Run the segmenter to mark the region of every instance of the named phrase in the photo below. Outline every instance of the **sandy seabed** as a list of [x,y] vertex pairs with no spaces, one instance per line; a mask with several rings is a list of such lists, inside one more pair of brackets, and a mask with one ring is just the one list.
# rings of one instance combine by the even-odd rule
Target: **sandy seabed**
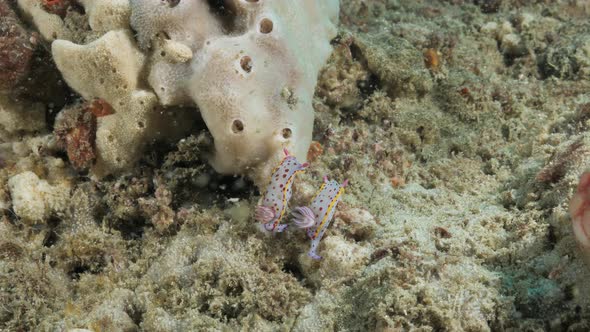
[[[96,331],[529,331],[590,331],[590,272],[572,234],[567,207],[581,173],[590,166],[590,1],[457,0],[437,1],[383,0],[342,0],[338,38],[333,40],[334,52],[320,75],[314,102],[316,117],[308,172],[298,176],[292,205],[306,205],[324,175],[350,182],[334,220],[320,246],[321,262],[305,256],[310,244],[303,231],[293,229],[273,236],[259,231],[252,215],[260,194],[247,179],[218,176],[205,162],[206,137],[203,123],[195,123],[194,134],[172,145],[155,143],[134,170],[98,181],[72,168],[66,154],[53,146],[55,113],[76,98],[61,81],[42,45],[34,55],[31,79],[0,97],[0,246],[0,331],[67,331],[75,328]],[[37,220],[31,223],[15,213],[16,198],[36,197],[18,211]]]

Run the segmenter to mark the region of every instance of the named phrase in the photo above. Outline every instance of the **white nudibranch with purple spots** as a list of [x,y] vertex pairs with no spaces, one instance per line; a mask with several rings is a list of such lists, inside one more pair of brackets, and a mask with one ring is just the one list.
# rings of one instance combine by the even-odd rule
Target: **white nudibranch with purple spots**
[[288,202],[292,195],[292,186],[295,176],[306,169],[310,165],[307,163],[300,164],[295,157],[290,155],[288,151],[284,148],[285,157],[279,165],[273,170],[271,178],[260,204],[256,207],[255,216],[256,220],[262,223],[264,227],[267,231],[280,232],[284,231],[288,225],[280,223],[285,214],[288,206]]
[[336,210],[336,207],[341,198],[348,183],[347,179],[341,184],[334,180],[328,180],[327,176],[324,176],[324,182],[310,203],[309,207],[296,207],[293,212],[294,222],[298,227],[307,229],[307,234],[312,241],[311,247],[308,256],[314,259],[321,259],[322,257],[317,254],[319,243],[326,231]]

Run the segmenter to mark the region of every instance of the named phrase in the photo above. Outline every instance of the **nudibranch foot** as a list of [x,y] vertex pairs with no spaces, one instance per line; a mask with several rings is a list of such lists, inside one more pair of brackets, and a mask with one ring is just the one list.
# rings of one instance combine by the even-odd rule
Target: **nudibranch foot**
[[273,223],[267,223],[265,224],[264,225],[264,229],[268,231],[277,232],[282,232],[289,226],[285,224],[276,225]]
[[315,260],[321,260],[322,258],[322,256],[320,256],[314,251],[309,251],[308,254],[308,256]]

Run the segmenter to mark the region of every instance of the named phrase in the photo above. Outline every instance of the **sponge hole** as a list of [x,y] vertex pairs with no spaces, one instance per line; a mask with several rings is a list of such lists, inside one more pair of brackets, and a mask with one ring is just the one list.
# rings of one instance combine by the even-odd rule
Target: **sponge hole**
[[267,18],[263,18],[260,22],[259,27],[261,33],[266,34],[272,32],[273,28],[273,21]]
[[242,121],[238,119],[237,119],[233,121],[232,126],[231,128],[233,133],[237,134],[243,132],[244,128],[244,125]]
[[252,69],[252,61],[251,57],[247,56],[243,56],[240,60],[240,65],[243,70],[248,73],[250,73]]
[[172,8],[177,6],[180,2],[180,0],[166,0],[166,3],[167,1],[169,7]]
[[292,134],[292,130],[289,128],[283,128],[282,131],[282,136],[284,139],[288,139],[291,138]]

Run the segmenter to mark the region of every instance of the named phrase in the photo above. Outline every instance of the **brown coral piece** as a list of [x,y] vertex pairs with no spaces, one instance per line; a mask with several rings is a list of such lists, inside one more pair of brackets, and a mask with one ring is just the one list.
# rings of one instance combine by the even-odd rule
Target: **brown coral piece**
[[315,161],[317,158],[323,154],[323,149],[322,145],[318,142],[316,141],[312,141],[307,154],[307,159],[310,163],[311,162]]
[[26,31],[15,14],[6,1],[0,0],[0,39],[0,90],[8,90],[13,88],[19,83],[28,75],[31,65],[31,61],[36,44],[37,38],[35,34],[31,34]]
[[564,177],[572,163],[585,153],[587,153],[587,150],[582,140],[578,139],[569,145],[564,149],[555,153],[550,159],[548,163],[538,172],[535,178],[538,182],[547,184],[559,182]]
[[114,113],[113,108],[103,100],[97,99],[91,102],[78,105],[65,109],[61,112],[56,120],[55,131],[59,144],[67,153],[69,159],[74,168],[78,170],[89,168],[93,163],[96,158],[96,150],[95,145],[97,125],[96,118],[106,116]]
[[95,158],[94,143],[96,130],[95,126],[82,122],[81,124],[70,130],[66,136],[66,149],[69,160],[76,169],[83,169],[91,166],[92,162]]
[[66,151],[71,162],[75,169],[80,170],[88,168],[93,164],[96,157],[96,132],[97,126],[96,119],[105,116],[110,115],[115,113],[112,106],[102,99],[95,99],[95,100],[64,109],[59,115],[56,120],[55,131],[58,141],[62,148]]
[[161,234],[166,232],[174,223],[175,212],[170,206],[172,199],[172,192],[163,186],[158,186],[155,191],[155,198],[140,198],[138,202],[145,217],[150,219],[156,230]]
[[489,14],[495,13],[499,11],[501,7],[502,3],[502,0],[474,0],[474,4],[479,6],[482,13]]
[[437,72],[440,70],[441,64],[440,58],[437,50],[431,48],[426,49],[423,54],[424,55],[424,59],[425,65],[428,69],[432,71]]

